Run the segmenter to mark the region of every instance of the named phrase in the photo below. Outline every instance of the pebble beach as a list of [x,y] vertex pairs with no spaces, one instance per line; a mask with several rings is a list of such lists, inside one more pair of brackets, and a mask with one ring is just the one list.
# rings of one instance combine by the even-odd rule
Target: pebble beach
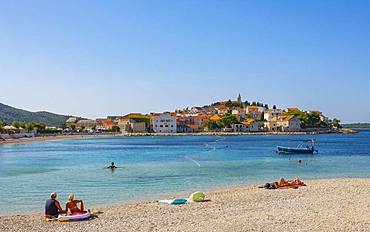
[[[197,203],[189,203],[182,205],[169,205],[158,203],[155,199],[134,203],[117,205],[99,209],[103,212],[98,218],[89,221],[71,222],[46,222],[43,218],[42,212],[35,214],[0,216],[0,231],[146,231],[370,231],[370,178],[342,178],[337,179],[305,180],[307,186],[296,189],[286,189],[270,190],[258,188],[256,184],[243,185],[205,192],[208,201]],[[90,202],[86,202],[87,208]]]

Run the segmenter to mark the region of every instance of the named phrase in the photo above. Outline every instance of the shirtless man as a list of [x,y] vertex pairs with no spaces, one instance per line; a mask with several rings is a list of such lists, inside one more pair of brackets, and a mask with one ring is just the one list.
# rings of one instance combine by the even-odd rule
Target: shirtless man
[[[84,209],[84,205],[82,200],[76,200],[75,201],[74,196],[75,195],[71,194],[68,196],[68,200],[69,200],[66,204],[66,210],[70,210],[71,213],[78,212],[85,212]],[[80,203],[80,208],[78,208],[77,204]]]
[[50,194],[50,199],[46,200],[45,205],[45,217],[48,218],[52,219],[58,217],[59,213],[65,213],[66,211],[61,208],[60,203],[56,200],[57,196],[57,193],[54,192]]
[[106,167],[109,169],[114,169],[118,167],[116,167],[114,162],[112,162],[110,166]]

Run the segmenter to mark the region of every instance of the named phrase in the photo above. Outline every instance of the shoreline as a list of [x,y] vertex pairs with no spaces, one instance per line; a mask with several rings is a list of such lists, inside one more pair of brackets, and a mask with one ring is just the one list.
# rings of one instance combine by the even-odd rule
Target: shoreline
[[335,134],[354,133],[358,133],[357,131],[353,130],[342,130],[336,131],[330,130],[326,130],[324,131],[311,131],[289,132],[270,132],[272,131],[266,132],[205,132],[183,133],[127,133],[117,134],[117,136],[241,136],[246,135],[244,136],[257,135],[306,135],[327,134]]
[[289,132],[208,132],[186,133],[104,133],[100,134],[96,133],[71,134],[51,135],[39,136],[33,137],[29,137],[14,139],[10,139],[0,140],[0,145],[2,144],[21,143],[25,142],[44,141],[65,139],[69,139],[82,138],[86,137],[88,138],[92,137],[107,136],[116,136],[123,137],[138,136],[136,137],[145,136],[151,137],[154,136],[163,136],[161,137],[170,136],[242,136],[265,135],[306,135],[329,134],[356,133],[359,132],[351,129],[343,129],[338,131],[328,130],[323,131]]
[[[188,197],[192,192],[200,191],[206,193],[211,193],[223,191],[236,189],[246,187],[250,187],[252,186],[258,188],[258,186],[264,186],[265,182],[252,181],[254,182],[242,183],[235,183],[228,185],[218,185],[205,187],[201,189],[190,189],[181,191],[171,192],[165,195],[159,194],[152,197],[143,197],[131,200],[106,203],[89,207],[89,209],[97,209],[102,210],[112,207],[118,207],[126,205],[147,203],[156,202],[160,199],[165,199],[173,197]],[[320,177],[315,178],[310,178],[300,179],[304,182],[318,181],[355,180],[364,180],[368,179],[370,182],[370,177],[326,177],[324,178]],[[10,213],[0,214],[0,220],[2,216],[3,217],[23,216],[38,215],[43,215],[43,211],[28,211],[24,212],[14,212]],[[64,208],[64,202],[58,199]],[[279,192],[279,188],[274,190]],[[272,179],[270,182],[277,181]],[[281,190],[285,189],[280,189]]]
[[79,231],[99,231],[103,230],[114,231],[119,227],[127,231],[247,231],[253,230],[274,231],[278,230],[285,231],[328,231],[339,230],[343,231],[354,230],[366,231],[370,229],[370,178],[334,178],[332,179],[312,179],[302,180],[308,185],[297,189],[282,189],[274,190],[258,189],[259,184],[244,184],[213,189],[205,191],[208,201],[199,203],[191,203],[183,205],[171,205],[161,204],[153,200],[142,200],[130,203],[108,205],[98,209],[104,212],[95,220],[71,223],[45,222],[40,214],[5,215],[0,217],[0,230],[5,231],[24,231],[28,230],[47,231],[63,231],[67,229]]
[[85,134],[70,134],[52,135],[40,136],[11,139],[0,140],[0,145],[2,144],[6,144],[30,142],[44,141],[57,140],[68,139],[85,138],[89,138],[101,136],[117,136],[117,134],[93,134],[87,133]]

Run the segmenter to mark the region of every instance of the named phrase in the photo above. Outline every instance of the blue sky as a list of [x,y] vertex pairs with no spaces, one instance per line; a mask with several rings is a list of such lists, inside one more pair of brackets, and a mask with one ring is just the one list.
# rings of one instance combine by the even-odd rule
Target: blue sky
[[182,107],[207,104],[219,100],[234,98],[240,92],[244,100],[259,101],[280,107],[298,107],[304,109],[320,109],[330,117],[338,117],[344,122],[370,122],[370,1],[219,1],[179,1],[175,0],[167,1],[77,1],[35,0],[13,1],[1,0],[0,8],[0,102],[33,111],[46,110],[58,113],[78,115],[92,118],[134,112],[149,112],[171,110]]

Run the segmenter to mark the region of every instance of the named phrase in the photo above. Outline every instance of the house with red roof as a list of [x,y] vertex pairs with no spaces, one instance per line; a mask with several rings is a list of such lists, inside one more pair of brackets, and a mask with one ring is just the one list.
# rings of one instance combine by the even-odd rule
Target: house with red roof
[[252,119],[248,119],[244,121],[243,120],[242,124],[245,125],[245,130],[249,132],[257,132],[261,129],[258,128],[260,128],[259,124],[256,120]]
[[217,121],[221,120],[221,117],[218,115],[214,115],[210,117],[209,120],[213,121]]
[[229,108],[224,106],[219,106],[221,107],[216,107],[217,113],[217,114],[222,115],[228,112],[229,110]]
[[107,130],[113,129],[111,128],[115,125],[114,123],[111,119],[107,118],[97,118],[96,121],[97,122],[96,129]]
[[260,106],[247,106],[246,108],[246,112],[249,116],[251,118],[255,119],[260,120],[262,119],[265,108]]

